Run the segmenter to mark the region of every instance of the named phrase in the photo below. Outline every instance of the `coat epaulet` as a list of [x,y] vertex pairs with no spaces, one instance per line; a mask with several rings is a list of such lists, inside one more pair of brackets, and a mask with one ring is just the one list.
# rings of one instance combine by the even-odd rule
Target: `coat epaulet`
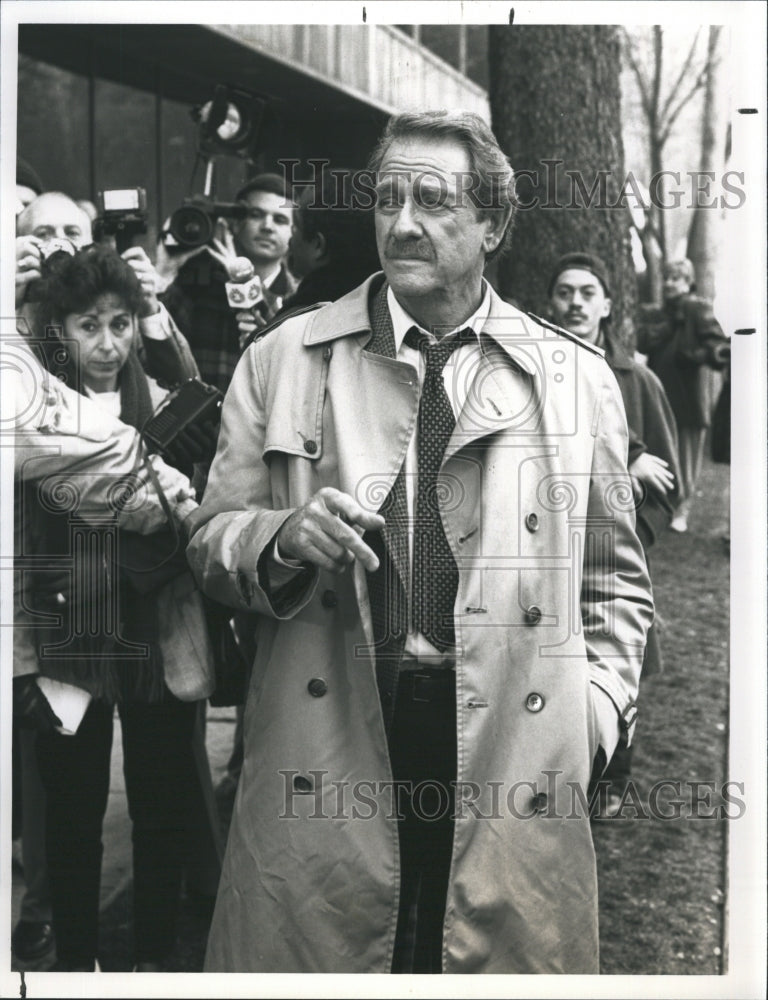
[[321,301],[313,304],[289,310],[275,317],[264,327],[257,330],[252,334],[244,345],[243,350],[247,349],[254,342],[261,339],[288,320],[308,312],[316,310],[329,304],[327,301]]
[[605,359],[605,350],[562,328],[532,313],[527,313],[531,318],[540,325],[561,335],[580,346]]

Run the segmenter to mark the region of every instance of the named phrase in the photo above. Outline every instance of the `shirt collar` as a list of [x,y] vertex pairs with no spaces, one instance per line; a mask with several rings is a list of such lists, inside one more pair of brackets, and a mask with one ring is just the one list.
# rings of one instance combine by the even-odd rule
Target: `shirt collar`
[[261,282],[262,286],[266,288],[270,288],[277,278],[281,271],[282,265],[283,264],[279,263],[276,268],[268,277],[264,278]]
[[[402,343],[408,330],[414,327],[433,338],[433,334],[426,330],[411,317],[397,300],[390,285],[387,290],[387,302],[393,327],[396,352],[400,350]],[[483,279],[483,296],[480,305],[473,315],[465,322],[456,327],[444,336],[449,336],[461,329],[471,328],[479,341],[483,329],[490,314],[491,302],[490,287],[485,279]]]

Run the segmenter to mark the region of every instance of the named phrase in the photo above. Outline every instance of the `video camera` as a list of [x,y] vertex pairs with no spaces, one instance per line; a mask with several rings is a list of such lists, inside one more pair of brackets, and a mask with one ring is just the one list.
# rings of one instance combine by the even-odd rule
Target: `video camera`
[[[184,200],[183,205],[174,211],[170,219],[169,232],[177,244],[179,250],[188,250],[202,246],[211,241],[214,234],[216,223],[219,218],[244,218],[248,209],[242,204],[217,202],[207,195],[194,195]],[[173,243],[166,248],[173,249]]]
[[211,100],[190,110],[193,120],[199,124],[198,157],[206,161],[206,174],[203,193],[185,198],[182,205],[172,213],[168,230],[171,240],[165,243],[170,252],[194,249],[209,243],[214,234],[216,224],[219,218],[241,219],[245,217],[246,209],[242,204],[216,201],[214,194],[214,160],[217,155],[235,156],[250,160],[256,152],[267,103],[267,98],[227,85],[221,84],[216,86]]

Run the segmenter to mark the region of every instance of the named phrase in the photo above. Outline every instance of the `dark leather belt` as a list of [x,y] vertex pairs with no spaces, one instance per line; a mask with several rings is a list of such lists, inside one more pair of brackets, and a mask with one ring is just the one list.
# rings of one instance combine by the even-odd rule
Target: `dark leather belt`
[[455,700],[455,671],[451,669],[437,668],[424,668],[424,669],[401,672],[398,679],[398,699],[403,698],[410,701],[427,703],[431,702]]

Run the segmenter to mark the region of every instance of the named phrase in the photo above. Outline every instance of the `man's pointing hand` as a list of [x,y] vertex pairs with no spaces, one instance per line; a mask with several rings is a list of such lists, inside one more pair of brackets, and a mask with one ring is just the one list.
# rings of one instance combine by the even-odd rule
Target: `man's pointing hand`
[[349,495],[331,487],[323,487],[305,505],[297,510],[285,521],[277,535],[277,543],[280,557],[306,561],[336,573],[341,572],[357,558],[368,572],[373,572],[379,567],[378,557],[360,537],[365,530],[381,530],[385,525],[384,517],[365,510]]

